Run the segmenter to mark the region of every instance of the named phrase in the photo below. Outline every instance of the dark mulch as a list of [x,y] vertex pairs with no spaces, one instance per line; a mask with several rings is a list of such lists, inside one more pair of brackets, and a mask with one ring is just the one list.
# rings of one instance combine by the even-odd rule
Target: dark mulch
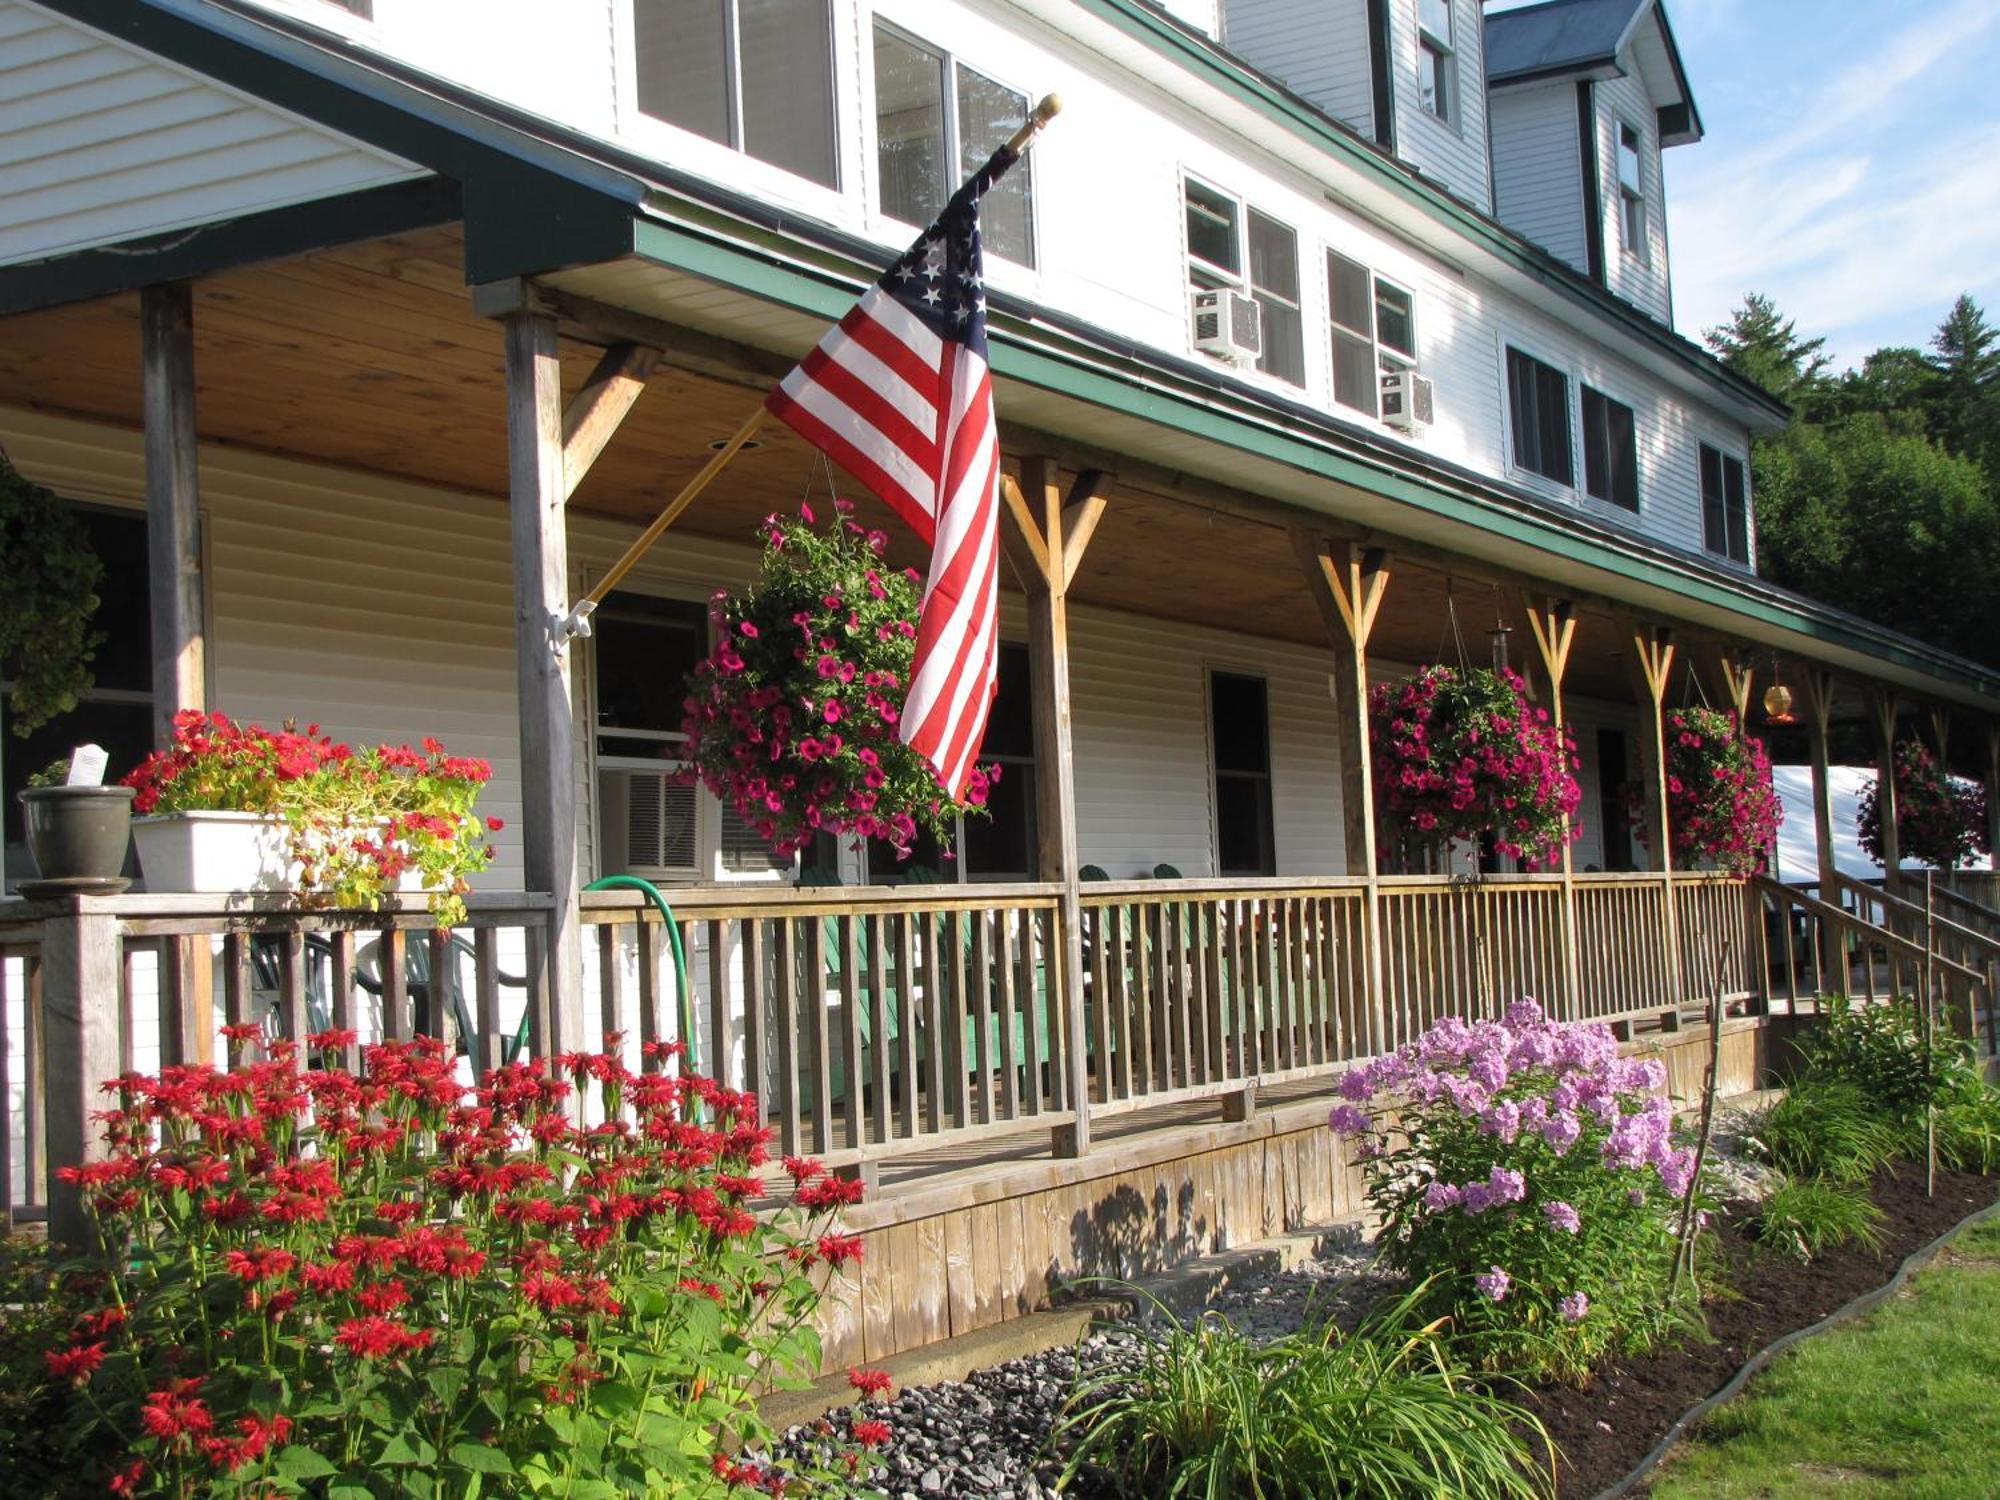
[[1878,1175],[1871,1194],[1886,1216],[1879,1253],[1846,1246],[1808,1264],[1757,1249],[1744,1235],[1750,1208],[1734,1204],[1719,1228],[1729,1291],[1706,1308],[1710,1340],[1603,1366],[1584,1389],[1549,1385],[1530,1392],[1524,1402],[1540,1417],[1562,1453],[1559,1500],[1584,1500],[1621,1479],[1644,1458],[1681,1414],[1719,1389],[1753,1354],[1786,1333],[1810,1325],[1891,1278],[1900,1262],[1972,1212],[1994,1202],[1999,1178],[1939,1171],[1934,1198],[1926,1198],[1922,1168],[1905,1166]]

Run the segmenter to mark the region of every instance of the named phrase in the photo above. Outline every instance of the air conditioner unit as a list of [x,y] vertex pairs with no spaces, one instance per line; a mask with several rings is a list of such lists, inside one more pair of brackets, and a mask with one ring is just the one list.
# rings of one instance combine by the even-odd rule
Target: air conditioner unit
[[1412,370],[1385,371],[1381,379],[1381,418],[1391,426],[1413,432],[1429,427],[1435,421],[1434,382]]
[[1192,294],[1191,309],[1194,347],[1199,351],[1237,364],[1253,363],[1261,352],[1261,309],[1253,297],[1229,289],[1198,290]]

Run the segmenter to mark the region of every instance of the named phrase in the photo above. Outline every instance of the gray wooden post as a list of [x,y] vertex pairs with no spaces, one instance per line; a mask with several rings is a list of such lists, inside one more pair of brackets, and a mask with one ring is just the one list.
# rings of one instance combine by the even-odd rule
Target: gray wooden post
[[104,1159],[106,1152],[91,1114],[106,1105],[99,1085],[120,1073],[119,1004],[120,962],[118,920],[104,905],[104,898],[70,897],[61,914],[47,918],[43,927],[42,992],[50,1238],[79,1250],[93,1243],[93,1227],[77,1188],[56,1178],[56,1168]]
[[570,655],[559,627],[569,610],[560,372],[555,320],[532,310],[505,318],[511,519],[514,568],[524,876],[529,890],[551,895],[545,939],[536,947],[546,972],[546,1022],[531,1039],[535,1055],[546,1056],[584,1046],[584,1014],[577,861],[576,744],[571,692]]
[[205,656],[191,288],[185,281],[145,287],[141,295],[144,433],[148,528],[150,615],[156,743],[167,745],[175,712],[205,707]]

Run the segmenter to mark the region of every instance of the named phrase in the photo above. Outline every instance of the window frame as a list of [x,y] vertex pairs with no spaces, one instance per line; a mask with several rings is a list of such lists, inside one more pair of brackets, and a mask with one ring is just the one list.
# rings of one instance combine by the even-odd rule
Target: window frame
[[842,121],[848,103],[843,97],[842,78],[854,76],[837,0],[825,0],[828,19],[828,132],[832,146],[833,183],[827,184],[750,153],[744,147],[738,19],[741,0],[728,0],[725,36],[729,141],[720,141],[642,109],[639,100],[636,0],[618,0],[613,9],[615,64],[615,134],[655,154],[674,159],[705,175],[755,177],[754,190],[824,215],[839,216],[853,165]]
[[[1277,875],[1280,863],[1277,836],[1275,743],[1270,673],[1268,667],[1248,666],[1222,661],[1204,663],[1202,704],[1206,738],[1211,860],[1217,878],[1266,878]],[[1264,697],[1265,770],[1260,774],[1219,768],[1215,715],[1215,684],[1218,677],[1254,681],[1262,686]],[[1265,818],[1264,841],[1269,853],[1270,870],[1259,872],[1225,872],[1222,857],[1220,783],[1223,776],[1261,782],[1264,788],[1263,810]]]
[[[1650,238],[1651,216],[1647,188],[1646,153],[1646,132],[1621,115],[1613,115],[1614,133],[1613,174],[1618,205],[1621,248],[1624,254],[1640,264],[1650,264]],[[1625,177],[1625,138],[1628,132],[1636,144],[1632,154],[1636,182],[1628,184]],[[1638,220],[1636,236],[1632,218],[1635,212]]]
[[[1696,468],[1697,492],[1701,506],[1703,550],[1705,554],[1745,568],[1751,567],[1754,547],[1753,504],[1750,483],[1750,468],[1747,453],[1705,436],[1697,436]],[[1713,452],[1718,458],[1718,474],[1722,489],[1722,547],[1713,546],[1709,518],[1709,498],[1705,475],[1706,456]],[[1728,488],[1729,465],[1734,465],[1740,481],[1739,508],[1732,513],[1729,505]],[[1740,540],[1740,556],[1735,545]]]
[[[1610,388],[1608,383],[1577,373],[1575,377],[1577,429],[1573,444],[1581,461],[1579,493],[1590,502],[1629,517],[1643,514],[1644,494],[1640,465],[1639,404]],[[1590,440],[1587,395],[1594,395],[1604,402],[1623,408],[1631,416],[1632,438],[1632,501],[1630,505],[1610,495],[1599,495],[1591,488],[1589,454]],[[1610,457],[1607,428],[1607,462]]]
[[[959,73],[960,67],[1023,99],[1026,110],[1032,113],[1036,96],[986,68],[974,66],[951,48],[931,41],[877,12],[871,15],[866,42],[868,76],[867,85],[868,159],[875,182],[869,213],[913,239],[929,226],[901,218],[883,205],[880,175],[879,87],[874,70],[875,31],[884,31],[906,44],[939,57],[944,70],[943,107],[944,153],[947,175],[947,196],[962,182],[962,141],[959,125]],[[1038,210],[1032,151],[1010,168],[1007,181],[1026,171],[1028,218],[1028,259],[1019,261],[986,242],[983,249],[995,262],[1038,273],[1041,266],[1042,217]]]
[[[1459,95],[1458,47],[1455,38],[1457,19],[1455,0],[1443,0],[1449,32],[1441,36],[1424,24],[1422,3],[1416,5],[1416,101],[1419,113],[1455,130],[1459,130],[1462,117]],[[1424,61],[1427,53],[1433,62],[1436,94],[1443,108],[1435,108],[1422,97]]]
[[[1328,406],[1337,413],[1355,413],[1381,423],[1381,376],[1393,370],[1416,370],[1421,368],[1417,290],[1410,283],[1377,270],[1373,265],[1340,247],[1323,241],[1320,246],[1327,316],[1324,352],[1328,362]],[[1339,393],[1338,339],[1360,339],[1360,331],[1336,319],[1333,286],[1333,263],[1337,259],[1360,270],[1368,277],[1368,328],[1366,336],[1375,378],[1371,391],[1372,405],[1363,408],[1341,400]],[[1381,298],[1385,288],[1407,298],[1411,350],[1407,354],[1382,343],[1380,324]]]
[[[1554,489],[1569,497],[1578,494],[1580,419],[1578,404],[1579,374],[1570,362],[1549,358],[1549,352],[1535,341],[1503,329],[1499,337],[1499,365],[1502,427],[1507,474],[1544,489]],[[1513,383],[1509,369],[1508,353],[1510,349],[1560,375],[1565,383],[1563,408],[1567,437],[1567,479],[1550,475],[1525,464],[1517,448],[1513,407]]]
[[[600,777],[605,771],[650,772],[685,766],[687,760],[651,762],[634,757],[601,754],[598,741],[606,735],[684,745],[686,737],[678,732],[628,729],[607,731],[597,725],[599,694],[599,647],[596,635],[589,640],[584,681],[585,762],[592,865],[598,877],[619,872],[605,868]],[[732,871],[723,866],[723,802],[705,787],[695,784],[695,861],[689,874],[669,867],[633,866],[633,870],[660,884],[701,886],[794,883],[801,865],[798,855],[787,865],[764,870]],[[628,578],[612,593],[644,596],[706,612],[707,601],[691,590],[673,584]],[[703,650],[713,648],[715,623],[704,619]],[[580,597],[596,580],[588,573],[579,579],[575,592]]]
[[[1304,392],[1309,388],[1310,364],[1305,348],[1307,306],[1303,273],[1290,300],[1255,283],[1250,250],[1250,216],[1254,214],[1292,236],[1294,265],[1299,268],[1301,237],[1297,225],[1252,203],[1245,195],[1224,187],[1202,173],[1184,168],[1180,173],[1183,279],[1189,295],[1202,290],[1230,288],[1257,301],[1261,309],[1267,296],[1299,313],[1301,355],[1298,380],[1265,369],[1261,350],[1256,364],[1237,368],[1237,374],[1249,374],[1289,391]],[[1240,269],[1237,273],[1194,253],[1187,227],[1190,183],[1234,205],[1234,246]],[[1189,325],[1186,336],[1192,353],[1192,331]],[[1197,279],[1196,272],[1210,279],[1207,285]]]

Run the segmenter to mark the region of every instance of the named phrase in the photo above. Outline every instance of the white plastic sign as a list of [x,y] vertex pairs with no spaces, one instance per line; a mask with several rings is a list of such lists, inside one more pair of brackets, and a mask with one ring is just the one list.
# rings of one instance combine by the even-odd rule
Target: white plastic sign
[[76,748],[72,754],[67,784],[71,786],[102,786],[108,763],[108,752],[96,744],[86,744]]

